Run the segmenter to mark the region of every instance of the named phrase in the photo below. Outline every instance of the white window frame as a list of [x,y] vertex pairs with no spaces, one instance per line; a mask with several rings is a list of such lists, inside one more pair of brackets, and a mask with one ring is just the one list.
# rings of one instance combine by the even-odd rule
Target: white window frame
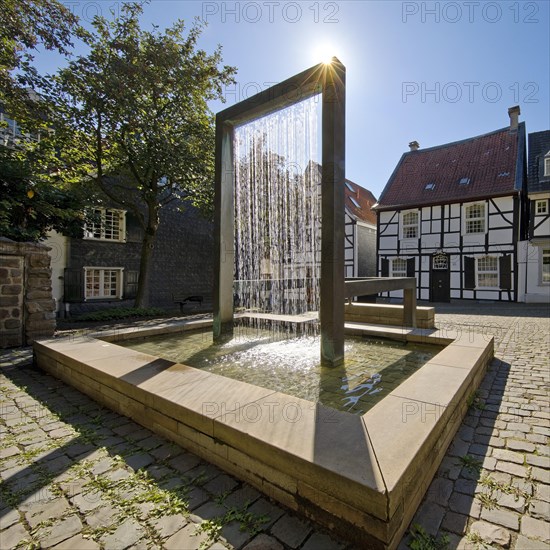
[[[126,242],[126,211],[117,209],[98,207],[93,209],[94,215],[100,216],[100,220],[99,224],[92,223],[90,227],[86,226],[84,230],[84,239],[100,241],[115,242]],[[107,216],[118,216],[118,236],[115,238],[111,237],[107,225]]]
[[[491,289],[500,288],[499,258],[494,255],[485,255],[487,256],[476,257],[476,289]],[[493,273],[496,279],[496,284],[494,285],[480,284],[480,275],[491,275]],[[489,258],[494,261],[494,269],[480,269],[480,263]]]
[[550,176],[550,154],[548,154],[544,159],[544,177]]
[[[401,239],[405,240],[410,239],[419,239],[419,214],[418,210],[410,210],[408,211],[401,212]],[[416,221],[412,222],[407,219],[409,216],[413,216]],[[414,235],[410,234],[414,228]]]
[[[85,301],[104,300],[118,300],[122,299],[123,293],[123,275],[124,267],[85,266],[84,269],[84,295]],[[116,272],[115,294],[105,294],[106,284],[105,276],[111,272]],[[89,294],[89,277],[96,271],[98,272],[97,293]]]
[[[407,259],[405,258],[399,257],[395,257],[390,260],[391,270],[391,277],[407,277]],[[395,269],[394,264],[397,262],[403,262],[403,268],[401,269]]]
[[535,201],[535,214],[538,215],[543,215],[548,214],[548,199],[540,199]]
[[[478,202],[476,203],[465,204],[463,207],[464,218],[463,235],[474,235],[485,234],[487,231],[487,206],[485,202]],[[473,231],[469,230],[469,224],[472,223],[478,222],[483,221],[483,229],[480,231]],[[473,216],[469,215],[471,210],[482,206],[483,212],[481,216]]]
[[539,281],[540,279],[540,284],[545,286],[550,285],[550,271],[548,273],[547,280],[545,280],[544,259],[547,258],[550,265],[550,245],[545,245],[540,247],[540,255],[539,260],[540,270],[540,274]]

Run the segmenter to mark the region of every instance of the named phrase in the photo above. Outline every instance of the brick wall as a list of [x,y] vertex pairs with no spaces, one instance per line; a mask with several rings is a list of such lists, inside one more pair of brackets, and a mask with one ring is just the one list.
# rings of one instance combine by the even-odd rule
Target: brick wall
[[51,337],[55,329],[55,302],[52,297],[50,258],[48,254],[49,248],[43,245],[30,243],[18,243],[8,239],[0,238],[0,348],[7,348],[28,345],[38,338]]

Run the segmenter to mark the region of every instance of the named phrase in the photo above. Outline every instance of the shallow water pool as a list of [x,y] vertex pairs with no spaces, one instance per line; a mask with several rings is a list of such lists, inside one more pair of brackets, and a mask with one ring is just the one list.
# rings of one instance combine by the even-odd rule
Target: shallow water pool
[[340,367],[321,367],[319,359],[320,336],[297,336],[289,338],[284,334],[264,329],[240,326],[235,328],[234,338],[229,343],[213,344],[212,329],[170,334],[125,341],[116,344],[176,362],[314,402],[318,402],[338,410],[361,414],[365,412],[438,353],[443,347],[431,345],[404,343],[384,339],[367,337],[346,337],[345,348],[345,363]]

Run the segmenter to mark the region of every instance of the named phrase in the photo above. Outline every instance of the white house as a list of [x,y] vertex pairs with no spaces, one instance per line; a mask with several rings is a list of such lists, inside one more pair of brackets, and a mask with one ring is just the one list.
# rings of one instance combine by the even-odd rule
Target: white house
[[520,272],[524,283],[519,290],[520,294],[520,300],[528,302],[535,302],[550,303],[550,139],[550,130],[528,134],[528,178],[529,220],[528,239],[520,243]]
[[418,299],[445,302],[455,299],[514,301],[518,300],[518,243],[525,238],[527,227],[526,196],[526,163],[525,124],[518,122],[520,111],[518,106],[508,109],[511,125],[482,135],[422,150],[416,141],[410,143],[410,151],[403,154],[375,207],[378,215],[378,273],[383,276],[416,276],[418,285]]
[[368,277],[376,276],[376,215],[372,209],[376,201],[372,193],[368,190],[351,181],[346,179],[345,184],[345,277]]

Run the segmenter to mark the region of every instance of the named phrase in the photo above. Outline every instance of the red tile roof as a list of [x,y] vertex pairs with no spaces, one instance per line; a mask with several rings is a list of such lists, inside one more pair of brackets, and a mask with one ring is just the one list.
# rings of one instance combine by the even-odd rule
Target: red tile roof
[[[520,122],[518,132],[510,132],[509,127],[475,137],[430,148],[404,153],[390,178],[379,200],[379,209],[465,201],[483,197],[512,194],[521,188],[523,180],[522,170],[516,175],[518,154],[523,158],[525,143],[525,124]],[[469,178],[469,184],[459,184],[461,178]],[[425,188],[429,184],[436,184],[431,188]]]
[[[377,220],[376,213],[372,210],[372,206],[377,202],[375,197],[370,191],[347,179],[345,179],[345,207],[353,216],[359,220],[373,225],[377,225]],[[359,206],[358,208],[353,202],[352,198],[356,201]],[[348,187],[348,183],[353,188],[352,192]]]

